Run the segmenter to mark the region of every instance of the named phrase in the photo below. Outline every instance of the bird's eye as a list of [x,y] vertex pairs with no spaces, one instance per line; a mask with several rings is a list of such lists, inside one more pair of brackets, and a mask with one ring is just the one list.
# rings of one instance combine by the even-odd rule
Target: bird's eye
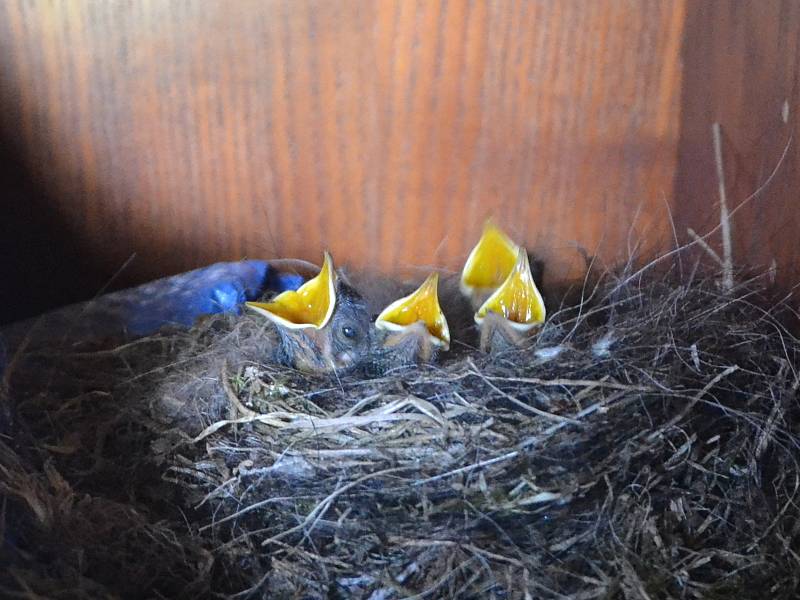
[[342,335],[346,338],[351,339],[355,337],[356,336],[356,332],[354,328],[349,326],[344,326],[341,331],[342,331]]

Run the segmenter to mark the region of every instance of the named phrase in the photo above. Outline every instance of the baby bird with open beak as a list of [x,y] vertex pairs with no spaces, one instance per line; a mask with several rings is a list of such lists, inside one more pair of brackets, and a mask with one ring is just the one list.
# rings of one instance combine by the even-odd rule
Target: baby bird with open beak
[[271,321],[278,335],[278,341],[275,358],[281,362],[305,372],[325,373],[350,369],[365,358],[370,348],[370,318],[365,304],[358,292],[340,277],[335,270],[331,256],[325,252],[323,265],[318,274],[307,281],[295,291],[284,291],[269,302],[246,302],[247,307]]
[[487,223],[481,238],[470,254],[462,272],[461,290],[470,300],[475,309],[474,320],[480,330],[480,348],[486,352],[496,352],[520,345],[534,333],[545,320],[546,312],[544,302],[532,276],[529,259],[526,250],[513,242],[498,228],[491,223]]
[[438,274],[433,272],[420,286],[416,291],[389,304],[376,318],[375,323],[379,356],[394,366],[399,366],[434,360],[439,351],[449,350],[450,336],[447,320],[440,306],[438,296]]

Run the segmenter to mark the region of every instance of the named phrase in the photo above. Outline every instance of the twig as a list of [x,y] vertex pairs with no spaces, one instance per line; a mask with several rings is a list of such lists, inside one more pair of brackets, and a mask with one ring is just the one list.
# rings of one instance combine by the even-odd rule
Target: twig
[[[519,449],[488,459],[432,476],[422,480],[415,481],[412,485],[416,487],[463,473],[468,472],[498,463],[515,459],[524,451],[542,442],[568,425],[568,422],[558,422],[546,429],[539,435],[524,440],[518,445]],[[604,408],[624,395],[624,390],[620,390],[607,398],[584,409],[575,415],[574,419],[580,419]],[[642,388],[646,392],[649,388]]]
[[358,416],[346,418],[319,419],[305,415],[296,417],[288,413],[277,413],[258,414],[234,419],[222,419],[209,426],[193,439],[193,444],[201,441],[227,425],[240,424],[255,422],[264,424],[279,429],[317,430],[330,428],[335,429],[350,428],[373,424],[408,421],[431,422],[431,418],[426,415],[415,413],[381,414]]
[[660,436],[667,430],[674,426],[682,420],[702,398],[707,392],[723,379],[739,369],[738,365],[733,365],[728,367],[717,375],[711,380],[696,394],[682,411],[658,429],[650,434],[647,439],[651,442]]
[[639,385],[629,385],[618,383],[613,381],[597,380],[589,380],[562,378],[547,379],[524,377],[512,377],[486,376],[480,375],[486,379],[496,381],[502,381],[524,383],[546,386],[565,386],[588,387],[597,387],[609,389],[646,392],[653,391],[653,388]]
[[720,204],[720,222],[723,252],[722,263],[722,285],[724,290],[729,293],[734,288],[730,214],[728,208],[723,163],[720,124],[716,121],[712,126],[716,167],[718,180]]
[[773,408],[768,417],[765,423],[756,445],[755,456],[756,459],[760,459],[763,453],[766,449],[771,439],[776,428],[776,424],[779,418],[783,418],[784,413],[780,402],[776,401]]
[[478,371],[477,367],[471,358],[467,361],[473,369],[475,375],[482,379],[488,386],[518,407],[537,415],[548,419],[575,424],[580,424],[580,421],[567,417],[542,410],[530,405],[526,404],[494,385],[488,378]]
[[221,381],[227,397],[232,406],[232,410],[231,419],[236,419],[239,413],[240,414],[246,417],[254,417],[258,415],[258,413],[243,405],[230,385],[228,365],[227,361],[224,361],[221,370]]
[[298,525],[269,538],[261,543],[261,547],[266,546],[275,541],[283,538],[295,532],[303,529],[308,525],[316,521],[318,516],[324,514],[336,498],[345,492],[368,480],[373,478],[408,470],[411,467],[394,467],[365,475],[335,490],[320,502],[317,505],[306,517],[303,522]]
[[709,255],[713,259],[723,268],[723,260],[715,250],[701,237],[691,228],[687,228],[687,232],[694,242],[700,245]]

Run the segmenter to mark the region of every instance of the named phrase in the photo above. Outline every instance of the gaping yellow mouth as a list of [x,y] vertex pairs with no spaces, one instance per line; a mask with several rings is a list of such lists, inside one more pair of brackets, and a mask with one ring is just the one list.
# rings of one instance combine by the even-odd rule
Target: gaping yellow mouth
[[320,329],[328,323],[333,313],[336,301],[335,288],[336,275],[330,254],[325,252],[323,265],[318,275],[305,283],[296,291],[285,291],[268,303],[252,302],[247,302],[246,306],[273,321],[287,328],[313,328]]
[[489,293],[498,288],[506,279],[514,267],[518,255],[519,247],[501,230],[490,221],[487,221],[480,239],[469,255],[462,271],[460,286],[463,293],[471,298]]
[[415,292],[393,302],[384,309],[377,318],[375,324],[378,329],[394,331],[400,331],[418,322],[422,322],[426,327],[432,343],[445,349],[449,348],[450,339],[448,323],[438,301],[438,273],[432,273]]
[[524,248],[520,248],[512,269],[503,283],[481,306],[475,314],[475,322],[480,325],[487,313],[493,312],[503,316],[517,330],[526,331],[544,322],[546,314],[544,302],[532,276],[527,254]]

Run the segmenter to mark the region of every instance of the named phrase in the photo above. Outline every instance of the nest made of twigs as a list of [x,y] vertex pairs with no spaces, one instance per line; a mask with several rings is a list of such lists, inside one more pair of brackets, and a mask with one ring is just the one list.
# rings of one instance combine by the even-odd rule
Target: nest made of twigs
[[540,334],[521,350],[489,357],[467,348],[437,365],[399,370],[375,379],[354,373],[332,378],[310,377],[266,363],[258,323],[246,317],[212,317],[191,330],[166,332],[120,346],[31,349],[16,358],[6,375],[7,424],[0,445],[3,543],[1,593],[26,598],[210,597],[261,598],[794,598],[800,579],[798,429],[798,341],[785,326],[794,316],[786,304],[767,299],[759,278],[739,285],[730,293],[721,292],[713,279],[638,274],[607,275],[583,291],[583,300],[554,310]]

